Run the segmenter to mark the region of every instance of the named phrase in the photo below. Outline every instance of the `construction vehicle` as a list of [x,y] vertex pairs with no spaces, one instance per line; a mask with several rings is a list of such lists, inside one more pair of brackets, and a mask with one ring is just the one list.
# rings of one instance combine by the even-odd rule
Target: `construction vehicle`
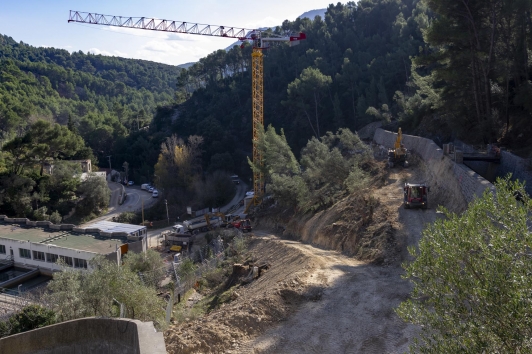
[[165,247],[169,247],[169,252],[184,252],[190,250],[195,240],[194,234],[190,232],[182,225],[175,225],[171,230],[163,231],[162,234],[163,240],[163,244]]
[[305,33],[292,33],[284,35],[278,35],[261,30],[240,28],[225,26],[215,26],[202,24],[142,17],[139,18],[107,15],[74,11],[70,10],[68,23],[72,22],[129,28],[176,33],[221,37],[237,39],[243,42],[252,42],[251,74],[252,78],[252,131],[253,137],[252,162],[260,168],[253,169],[253,182],[254,188],[253,205],[257,206],[261,203],[264,192],[264,176],[262,171],[263,163],[262,153],[258,146],[260,132],[263,128],[263,114],[264,110],[263,87],[263,50],[267,49],[272,42],[287,42],[291,46],[298,45],[300,41],[306,39]]
[[430,187],[423,183],[419,184],[405,183],[404,188],[404,208],[407,209],[417,207],[424,209],[428,209],[428,194],[430,190]]
[[210,229],[211,227],[211,221],[214,221],[214,227],[219,226],[223,227],[225,226],[227,222],[227,218],[225,214],[218,212],[211,213],[213,214],[208,213],[204,214],[204,217],[207,224]]
[[228,228],[237,228],[244,232],[250,232],[252,229],[251,222],[248,218],[243,218],[239,215],[226,215],[222,213],[217,212],[212,214],[205,214],[205,218],[209,224],[211,219],[212,221],[213,216],[221,218],[221,222],[220,226]]
[[221,218],[217,217],[212,217],[207,219],[204,215],[196,218],[184,221],[182,224],[177,224],[172,227],[172,230],[176,233],[180,234],[184,234],[189,233],[196,234],[200,232],[205,232],[216,227],[221,226],[222,222]]
[[239,229],[243,232],[251,232],[252,230],[251,221],[248,219],[238,219],[236,220],[235,220],[230,223],[231,227],[233,227]]
[[388,150],[388,166],[391,168],[396,165],[400,165],[404,167],[408,167],[408,163],[407,158],[408,152],[402,143],[402,132],[400,127],[398,130],[397,138],[394,144],[394,148]]

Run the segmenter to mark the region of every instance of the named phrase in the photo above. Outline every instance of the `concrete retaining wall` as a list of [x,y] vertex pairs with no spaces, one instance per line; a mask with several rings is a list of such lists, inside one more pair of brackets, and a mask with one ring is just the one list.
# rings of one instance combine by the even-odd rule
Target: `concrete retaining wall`
[[[458,164],[452,161],[450,157],[444,155],[443,150],[436,145],[432,140],[420,137],[403,134],[403,143],[407,149],[421,157],[428,168],[431,180],[426,182],[431,186],[431,193],[434,188],[441,194],[440,199],[447,198],[456,193],[459,192],[466,204],[470,203],[476,197],[480,197],[487,187],[494,191],[494,186],[488,181],[463,164]],[[382,129],[377,129],[374,138],[375,142],[388,148],[392,148],[397,137],[397,133],[386,131]],[[454,207],[451,204],[448,209],[459,211],[465,209],[462,205]]]
[[65,322],[18,334],[0,339],[0,353],[21,354],[83,354],[96,353],[109,354],[113,353],[136,354],[166,354],[163,333],[155,331],[152,321],[144,323],[138,320],[120,319],[84,318]]
[[505,177],[508,173],[512,173],[512,179],[517,179],[526,182],[525,188],[528,194],[532,195],[532,158],[525,159],[521,158],[506,151],[501,151],[501,163],[497,173],[497,177]]

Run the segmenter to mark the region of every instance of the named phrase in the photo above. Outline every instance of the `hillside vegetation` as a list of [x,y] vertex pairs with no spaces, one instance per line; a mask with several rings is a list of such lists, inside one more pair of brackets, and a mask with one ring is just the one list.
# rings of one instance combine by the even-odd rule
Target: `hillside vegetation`
[[[264,61],[264,120],[282,133],[295,158],[299,160],[312,137],[318,140],[345,127],[354,132],[374,120],[400,125],[405,132],[414,132],[444,142],[457,137],[472,143],[498,143],[526,155],[529,147],[530,111],[528,96],[530,68],[528,50],[531,44],[531,22],[527,17],[532,7],[528,2],[486,1],[475,0],[466,4],[443,0],[362,0],[356,3],[329,5],[324,17],[300,18],[269,30],[274,33],[305,32],[308,37],[297,46],[275,45],[267,51]],[[213,52],[185,70],[166,65],[46,48],[35,48],[3,36],[0,41],[0,120],[3,144],[25,133],[38,117],[70,125],[90,148],[100,167],[121,167],[127,161],[129,180],[159,184],[168,191],[168,200],[181,211],[191,199],[199,207],[218,206],[219,196],[202,194],[204,183],[214,185],[235,172],[247,182],[252,174],[246,157],[251,155],[251,45]],[[169,138],[177,148],[198,146],[188,164],[171,163],[165,154]],[[170,168],[187,176],[177,188],[168,188],[160,176],[170,176]],[[7,156],[5,151],[0,159],[0,170],[8,171]]]

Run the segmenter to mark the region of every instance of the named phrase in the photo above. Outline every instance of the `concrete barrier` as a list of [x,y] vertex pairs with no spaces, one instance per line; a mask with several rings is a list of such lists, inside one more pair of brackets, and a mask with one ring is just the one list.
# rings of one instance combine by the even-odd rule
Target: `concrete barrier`
[[40,226],[47,227],[53,224],[49,221],[38,221],[36,222],[37,226]]
[[[442,149],[437,146],[432,140],[420,137],[403,134],[403,138],[402,142],[408,150],[420,156],[427,166],[430,173],[431,194],[434,185],[440,193],[442,198],[449,198],[454,194],[458,192],[465,202],[466,205],[483,194],[484,190],[488,188],[494,192],[495,190],[494,186],[488,181],[463,164],[455,163],[449,156],[445,156]],[[375,142],[389,148],[393,147],[398,134],[381,129],[377,129],[374,138]],[[453,211],[460,211],[464,209],[462,203],[458,200],[454,201],[459,204]]]
[[96,228],[85,228],[85,233],[99,233],[100,231],[100,229]]
[[140,354],[167,354],[162,333],[155,330],[152,322],[142,322],[137,320],[125,319],[84,318],[65,322],[10,336],[0,339],[0,353],[21,354],[78,354],[95,353]]
[[14,218],[14,222],[19,223],[24,223],[24,224],[28,221],[30,220],[26,218]]
[[503,177],[510,173],[512,174],[512,179],[517,179],[521,181],[526,181],[525,188],[528,194],[532,196],[532,158],[524,159],[510,153],[506,151],[501,151],[501,162],[497,172],[497,177]]
[[63,230],[74,230],[72,229],[76,226],[72,224],[60,224],[60,229]]

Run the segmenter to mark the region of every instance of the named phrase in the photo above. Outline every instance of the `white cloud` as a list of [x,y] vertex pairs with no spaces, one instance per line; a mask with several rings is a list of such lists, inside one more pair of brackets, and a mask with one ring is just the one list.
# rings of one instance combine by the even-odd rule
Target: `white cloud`
[[113,55],[109,52],[104,50],[101,50],[97,48],[89,48],[87,51],[87,53],[91,53],[97,55],[105,55],[110,56]]
[[200,46],[188,44],[184,45],[178,41],[164,41],[152,40],[144,45],[132,55],[134,58],[160,62],[172,65],[176,65],[187,62],[198,61],[201,57],[205,57],[213,51],[213,49],[203,45]]
[[98,48],[93,48],[95,47],[88,49],[87,53],[91,53],[96,55],[115,56],[128,58],[129,56],[127,53],[119,51],[120,50],[114,50],[111,52],[105,50],[101,50]]

